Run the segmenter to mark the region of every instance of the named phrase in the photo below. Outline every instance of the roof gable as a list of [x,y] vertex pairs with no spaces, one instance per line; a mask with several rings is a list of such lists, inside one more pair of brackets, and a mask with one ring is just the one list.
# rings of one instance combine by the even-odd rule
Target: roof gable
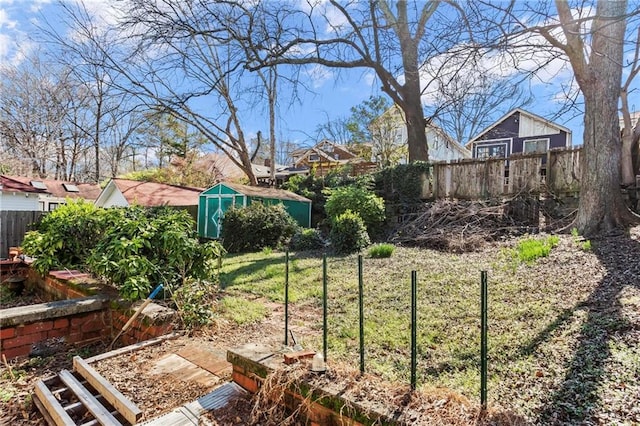
[[558,131],[558,133],[562,131],[569,135],[572,133],[570,129],[566,127],[546,119],[543,117],[520,108],[515,108],[507,113],[483,130],[476,136],[464,145],[468,147],[475,142],[479,140],[489,132],[499,126],[506,120],[514,115],[514,114],[519,113],[521,117],[523,116],[528,119],[537,122],[544,123],[545,126],[552,128]]

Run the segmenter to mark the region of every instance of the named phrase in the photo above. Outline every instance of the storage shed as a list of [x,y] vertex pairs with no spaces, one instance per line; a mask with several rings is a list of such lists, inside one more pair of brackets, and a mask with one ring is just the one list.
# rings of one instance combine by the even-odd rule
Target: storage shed
[[283,204],[286,210],[295,220],[298,224],[304,227],[310,227],[311,221],[311,200],[289,191],[271,188],[248,186],[234,183],[222,182],[202,192],[199,197],[198,216],[198,233],[200,237],[209,238],[219,238],[221,229],[221,220],[224,212],[233,206],[248,206],[254,203],[262,203],[266,205]]

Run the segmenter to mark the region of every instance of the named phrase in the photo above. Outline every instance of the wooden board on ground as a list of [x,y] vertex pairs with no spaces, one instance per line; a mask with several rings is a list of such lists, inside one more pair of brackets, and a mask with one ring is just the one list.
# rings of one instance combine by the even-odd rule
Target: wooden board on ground
[[224,359],[209,351],[190,345],[189,344],[176,353],[178,355],[204,369],[211,373],[221,377],[226,373],[231,373],[232,365],[226,361],[226,355]]
[[121,423],[114,417],[112,413],[107,410],[70,372],[66,370],[62,370],[59,374],[60,378],[74,393],[78,398],[86,407],[89,412],[103,425],[121,425]]
[[205,386],[213,387],[220,383],[220,378],[217,376],[176,354],[168,354],[155,362],[150,370],[151,374],[169,374],[179,380],[196,382]]
[[129,400],[79,356],[74,356],[73,361],[74,369],[83,377],[128,421],[132,424],[139,422],[143,415],[142,411],[134,404]]

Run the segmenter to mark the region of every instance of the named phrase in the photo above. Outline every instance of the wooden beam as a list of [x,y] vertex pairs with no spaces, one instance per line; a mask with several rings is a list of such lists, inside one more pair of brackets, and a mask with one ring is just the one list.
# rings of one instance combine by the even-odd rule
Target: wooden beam
[[160,343],[165,340],[174,339],[180,336],[182,334],[175,332],[169,334],[161,336],[117,349],[85,359],[84,361],[89,364],[111,358],[117,356],[135,351],[146,347]]
[[123,425],[84,387],[80,383],[68,370],[62,370],[59,374],[61,379],[74,393],[82,403],[86,406],[88,411],[103,425]]
[[90,385],[103,396],[105,400],[111,404],[126,420],[132,424],[136,423],[141,419],[143,415],[142,411],[119,391],[109,382],[79,356],[75,356],[73,359],[74,370],[87,380]]
[[41,409],[45,418],[50,418],[56,426],[64,426],[75,425],[75,423],[72,419],[59,403],[58,401],[42,381],[37,381],[35,388],[35,394],[38,400],[43,407],[44,411]]

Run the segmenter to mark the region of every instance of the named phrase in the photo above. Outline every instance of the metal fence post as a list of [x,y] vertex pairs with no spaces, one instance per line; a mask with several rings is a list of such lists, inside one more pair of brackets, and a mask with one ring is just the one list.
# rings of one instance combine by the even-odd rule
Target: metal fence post
[[360,352],[360,374],[364,374],[365,370],[365,362],[364,339],[364,304],[363,297],[364,299],[363,276],[363,256],[359,254],[358,259],[358,271],[359,293],[359,346]]
[[415,391],[417,382],[417,376],[416,372],[417,368],[417,273],[415,270],[411,272],[411,389]]
[[487,342],[488,326],[487,322],[488,318],[488,294],[487,275],[487,271],[481,271],[481,388],[480,390],[481,404],[483,411],[487,406],[487,357],[488,353],[487,348]]
[[327,362],[327,300],[327,261],[326,254],[323,254],[323,353],[324,361]]
[[288,313],[289,295],[289,253],[288,249],[285,253],[285,286],[284,305],[285,327],[285,332],[284,345],[288,347],[289,311]]

